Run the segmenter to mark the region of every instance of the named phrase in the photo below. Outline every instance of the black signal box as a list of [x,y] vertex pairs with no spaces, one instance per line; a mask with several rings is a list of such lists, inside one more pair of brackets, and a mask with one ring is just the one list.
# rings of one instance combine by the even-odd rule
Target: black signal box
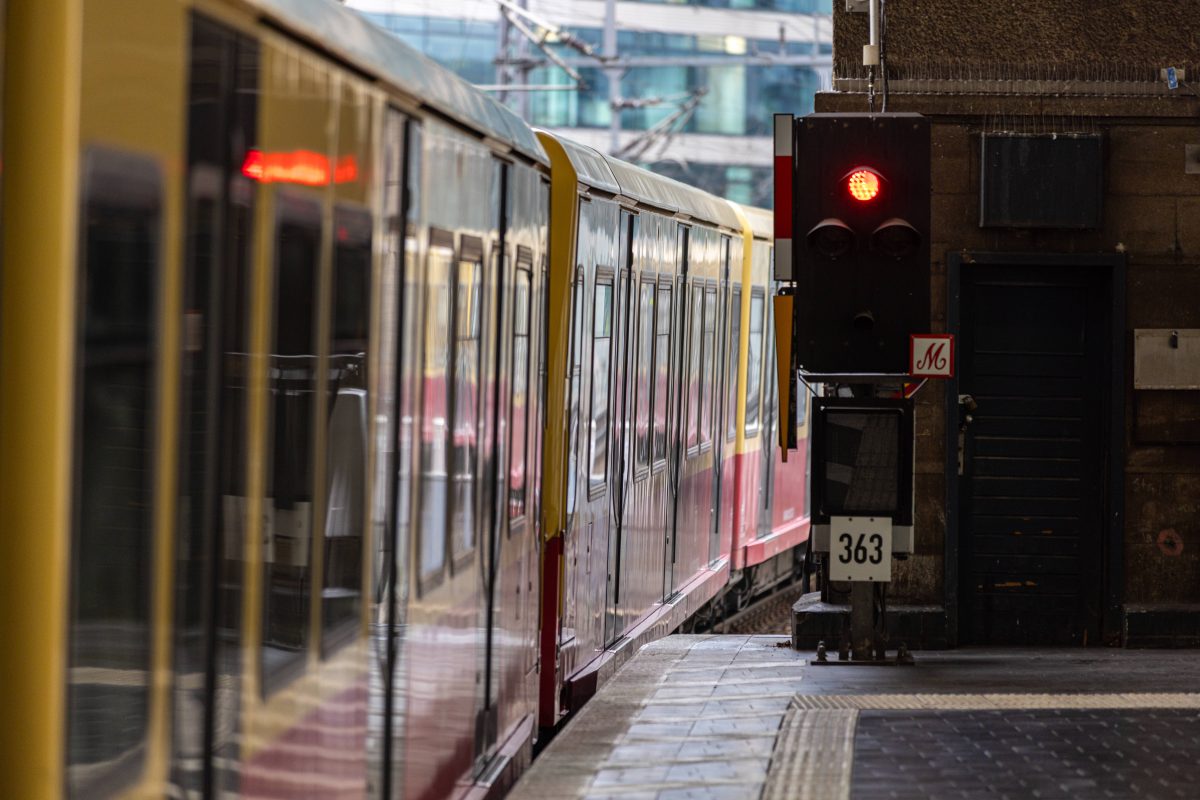
[[811,375],[907,375],[910,335],[930,331],[930,129],[928,119],[918,114],[816,113],[796,120],[794,252],[796,289],[794,340],[797,366]]

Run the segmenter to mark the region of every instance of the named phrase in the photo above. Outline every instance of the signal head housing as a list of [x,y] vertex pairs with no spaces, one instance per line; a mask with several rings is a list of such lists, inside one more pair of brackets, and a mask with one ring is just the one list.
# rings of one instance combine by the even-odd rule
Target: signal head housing
[[928,119],[918,114],[817,113],[795,120],[795,230],[808,232],[794,252],[796,357],[799,368],[813,375],[860,374],[898,375],[907,373],[909,335],[930,330],[930,131]]

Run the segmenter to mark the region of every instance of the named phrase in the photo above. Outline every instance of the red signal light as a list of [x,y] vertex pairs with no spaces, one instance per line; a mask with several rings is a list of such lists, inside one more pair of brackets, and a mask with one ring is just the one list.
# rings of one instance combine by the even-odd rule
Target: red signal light
[[880,193],[880,179],[878,174],[872,170],[865,168],[859,168],[851,172],[846,179],[847,190],[856,201],[865,202],[872,200]]

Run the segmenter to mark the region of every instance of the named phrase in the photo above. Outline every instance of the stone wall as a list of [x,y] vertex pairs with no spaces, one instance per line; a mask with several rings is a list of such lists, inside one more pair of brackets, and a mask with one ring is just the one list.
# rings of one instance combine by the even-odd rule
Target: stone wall
[[[1200,393],[1132,390],[1134,328],[1200,328],[1200,174],[1185,174],[1185,145],[1200,145],[1200,99],[1188,84],[1172,93],[1158,77],[1156,65],[1183,66],[1199,80],[1200,32],[1192,4],[1157,0],[1070,0],[955,2],[944,0],[890,0],[887,46],[892,89],[887,110],[920,112],[932,117],[932,331],[944,330],[947,310],[945,253],[957,250],[1072,253],[1127,252],[1124,600],[1126,604],[1200,604]],[[980,133],[999,130],[1101,132],[1105,137],[1106,166],[1103,228],[1086,232],[982,229],[978,224]],[[917,406],[917,553],[897,567],[893,589],[894,602],[939,602],[943,599],[947,411],[940,386],[924,388]],[[844,13],[842,0],[835,0],[835,90],[817,95],[816,111],[867,111],[868,105],[860,59],[867,34],[865,15]]]
[[[1179,65],[1200,60],[1200,26],[1196,22],[1196,6],[1187,0],[975,0],[887,0],[886,5],[888,39],[886,44],[892,65],[899,69],[930,69],[939,64],[974,64],[993,71],[1020,65],[1057,65],[1063,75],[1069,69],[1107,71],[1114,76],[1132,67]],[[834,64],[861,60],[861,47],[867,40],[867,14],[845,12],[845,0],[834,0]]]

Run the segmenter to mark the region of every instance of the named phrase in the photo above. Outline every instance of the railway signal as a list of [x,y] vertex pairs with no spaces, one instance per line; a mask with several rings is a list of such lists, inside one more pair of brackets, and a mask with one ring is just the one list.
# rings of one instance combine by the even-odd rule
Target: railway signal
[[810,375],[901,375],[907,373],[910,335],[928,331],[930,282],[930,148],[928,119],[916,114],[815,113],[796,120],[785,114],[776,118],[777,237],[785,232],[788,243],[779,253],[778,278],[795,281],[795,364]]

